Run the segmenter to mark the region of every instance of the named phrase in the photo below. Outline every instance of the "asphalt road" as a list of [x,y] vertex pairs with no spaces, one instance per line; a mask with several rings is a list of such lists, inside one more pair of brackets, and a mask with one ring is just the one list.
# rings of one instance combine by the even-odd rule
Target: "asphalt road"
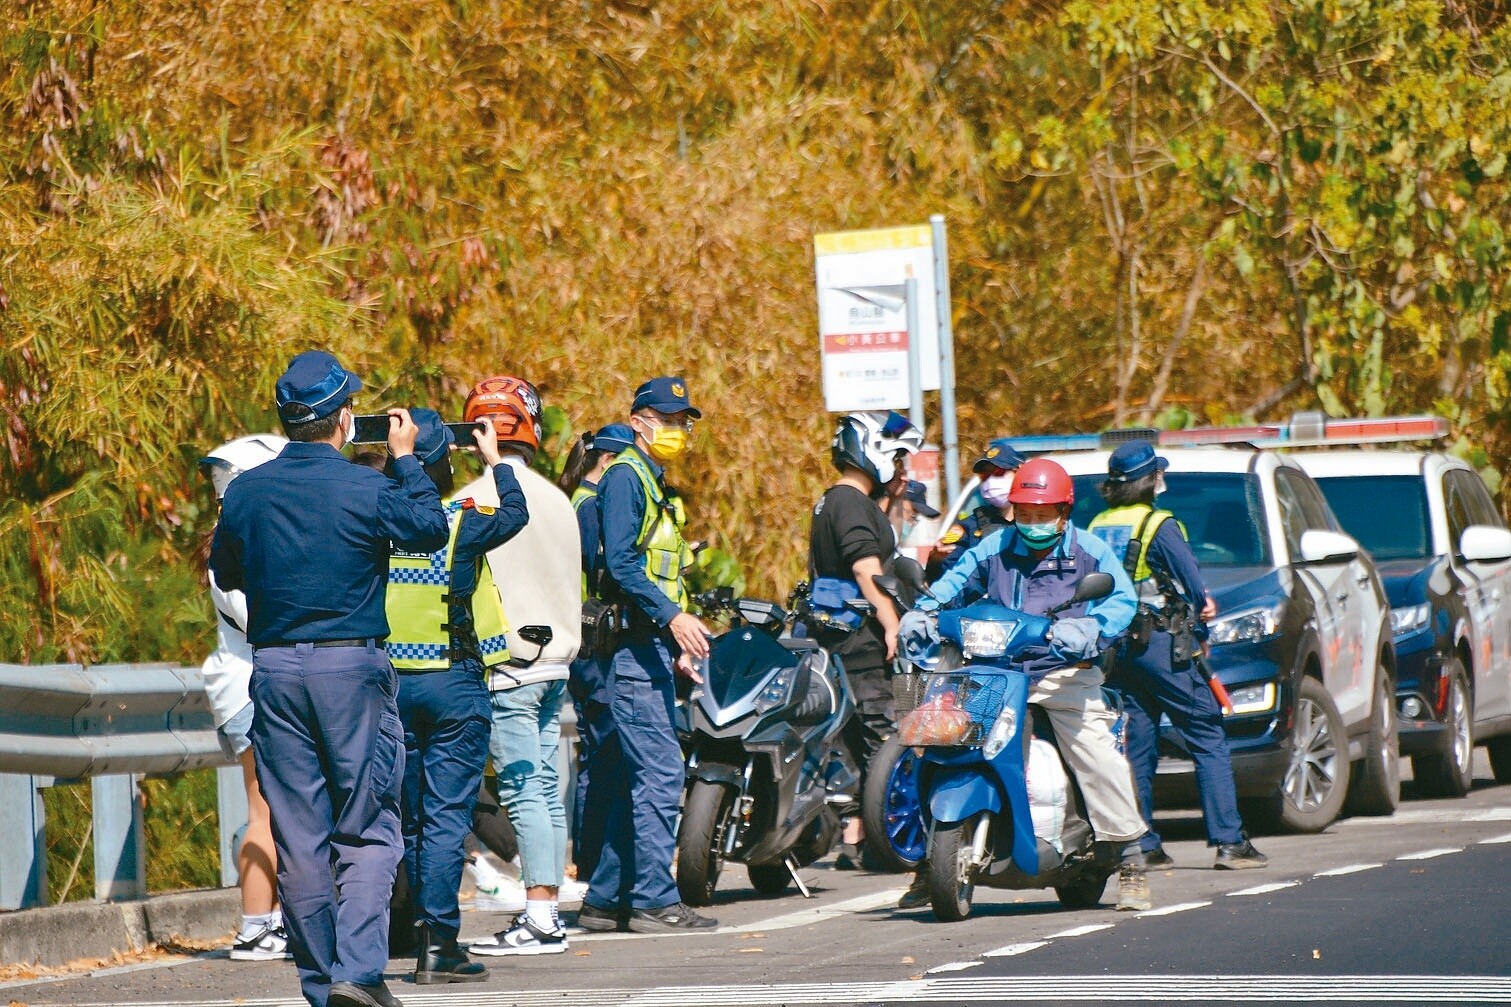
[[[560,1007],[819,1004],[1180,1002],[1185,1003],[1511,1003],[1511,786],[1493,785],[1481,752],[1475,789],[1464,801],[1416,800],[1409,794],[1394,818],[1344,819],[1320,836],[1263,836],[1257,842],[1272,860],[1266,871],[1213,872],[1197,814],[1161,815],[1160,826],[1177,867],[1150,875],[1157,908],[1144,914],[1062,910],[1051,893],[978,892],[975,914],[967,922],[940,925],[927,913],[895,913],[891,908],[906,878],[835,871],[821,864],[802,872],[817,897],[760,897],[748,888],[739,867],[727,872],[714,913],[722,923],[718,933],[687,937],[578,935],[565,955],[487,961],[492,973],[484,984],[418,988],[408,981],[408,962],[392,962],[389,985],[408,1007],[553,1004]],[[77,978],[0,986],[0,1000],[32,1006],[135,1005],[295,1007],[302,1003],[290,964],[231,962],[220,954],[163,965],[106,970]],[[465,913],[462,938],[475,938],[503,925],[504,916]]]

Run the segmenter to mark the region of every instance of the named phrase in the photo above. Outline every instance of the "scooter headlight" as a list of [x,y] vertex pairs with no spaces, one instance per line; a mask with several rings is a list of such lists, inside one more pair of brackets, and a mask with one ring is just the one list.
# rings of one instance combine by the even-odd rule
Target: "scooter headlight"
[[1017,623],[986,620],[961,619],[960,624],[962,650],[967,656],[980,657],[999,657],[1006,653],[1008,641]]
[[757,713],[764,714],[783,705],[788,702],[798,669],[795,665],[781,669],[761,690],[754,699],[753,705]]
[[1014,708],[1009,705],[1003,708],[994,722],[982,746],[982,754],[986,759],[991,760],[1001,753],[1016,734],[1017,726],[1017,715]]

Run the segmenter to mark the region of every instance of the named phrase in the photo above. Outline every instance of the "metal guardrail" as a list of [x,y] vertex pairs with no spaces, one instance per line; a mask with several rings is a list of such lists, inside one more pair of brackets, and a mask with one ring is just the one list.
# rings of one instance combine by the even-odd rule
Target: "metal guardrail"
[[[61,782],[90,779],[96,900],[112,901],[146,896],[146,853],[143,840],[143,809],[138,786],[143,776],[218,766],[217,792],[222,886],[237,885],[236,848],[248,816],[241,766],[229,763],[220,747],[200,669],[161,664],[100,665],[87,668],[74,664],[34,665],[0,664],[0,910],[30,908],[47,904],[47,839],[42,790]],[[573,807],[575,787],[575,719],[570,701],[562,709],[561,768],[565,806]]]

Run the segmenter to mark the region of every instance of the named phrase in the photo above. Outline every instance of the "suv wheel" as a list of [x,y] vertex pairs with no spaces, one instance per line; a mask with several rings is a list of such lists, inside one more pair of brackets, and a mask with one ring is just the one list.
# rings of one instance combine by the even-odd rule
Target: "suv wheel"
[[1444,720],[1447,736],[1447,749],[1441,753],[1417,755],[1412,757],[1413,774],[1418,790],[1427,796],[1460,797],[1466,795],[1472,786],[1473,734],[1473,701],[1468,688],[1466,675],[1461,661],[1455,656],[1447,662],[1444,670],[1448,681],[1445,703]]
[[1392,685],[1384,662],[1377,662],[1375,694],[1365,757],[1359,763],[1353,775],[1348,792],[1347,808],[1350,814],[1387,816],[1394,813],[1399,803],[1400,788],[1398,727]]
[[1309,676],[1302,679],[1295,710],[1289,765],[1277,791],[1270,799],[1262,817],[1272,820],[1285,830],[1304,833],[1320,832],[1338,817],[1347,793],[1350,765],[1347,755],[1345,729],[1335,704],[1321,682]]

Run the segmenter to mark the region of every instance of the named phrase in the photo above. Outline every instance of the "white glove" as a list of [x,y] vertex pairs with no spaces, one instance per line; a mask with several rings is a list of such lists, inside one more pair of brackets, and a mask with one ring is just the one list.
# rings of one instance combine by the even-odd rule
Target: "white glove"
[[1053,650],[1058,655],[1068,660],[1079,661],[1095,657],[1099,651],[1100,625],[1095,619],[1087,617],[1055,619],[1050,633]]

